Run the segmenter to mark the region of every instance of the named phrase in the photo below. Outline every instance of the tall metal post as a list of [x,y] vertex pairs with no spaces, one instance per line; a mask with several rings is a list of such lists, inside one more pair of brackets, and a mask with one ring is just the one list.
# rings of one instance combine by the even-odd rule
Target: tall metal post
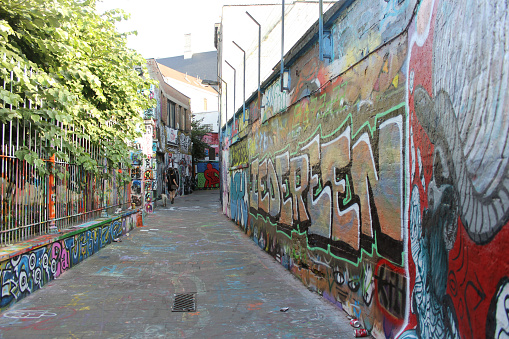
[[246,11],[246,14],[253,20],[256,25],[258,25],[258,94],[260,100],[261,88],[261,80],[260,82],[261,74],[261,25],[255,20],[251,14]]
[[[219,120],[219,157],[220,179],[220,195],[221,207],[223,204],[223,189],[224,191],[223,182],[223,172],[226,170],[223,168],[222,155],[223,146],[222,125],[222,103],[221,106]],[[218,75],[218,78],[221,82],[218,82],[221,96],[221,103],[222,101],[222,93],[223,95],[222,87],[222,83],[223,81],[225,85],[225,90],[226,102],[225,106],[226,116],[226,122],[227,120],[228,95],[227,90],[227,82],[225,81]]]
[[[234,73],[234,105],[233,103],[234,110],[234,114],[235,116],[236,102],[236,70],[229,62],[225,60],[225,62],[229,67],[233,69]],[[228,119],[226,117],[226,124],[228,123]]]
[[322,0],[319,0],[319,55],[320,61],[323,61],[323,4]]
[[[245,90],[246,84],[245,86],[246,80],[246,55],[245,50],[241,48],[238,44],[233,41],[232,41],[235,46],[240,49],[243,53],[243,119],[245,116]],[[235,122],[235,114],[234,116],[234,124]]]
[[282,0],[282,17],[281,44],[281,58],[280,67],[281,65],[280,72],[280,77],[281,85],[280,83],[281,91],[282,93],[284,90],[284,40],[284,27],[285,7],[285,0]]

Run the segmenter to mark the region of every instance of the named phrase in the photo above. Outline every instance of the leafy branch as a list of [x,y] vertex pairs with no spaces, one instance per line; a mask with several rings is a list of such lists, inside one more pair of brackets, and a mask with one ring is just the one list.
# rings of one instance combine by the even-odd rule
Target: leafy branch
[[204,125],[203,122],[204,118],[196,120],[193,118],[191,125],[191,133],[192,151],[192,155],[193,159],[201,159],[205,157],[205,149],[209,147],[207,143],[202,140],[204,136],[211,132],[211,129],[209,125]]
[[[152,80],[140,77],[134,67],[145,67],[145,61],[142,56],[126,46],[126,34],[117,32],[114,24],[129,17],[121,10],[109,11],[101,15],[96,13],[95,0],[76,1],[72,0],[3,0],[0,10],[0,124],[15,121],[30,122],[33,132],[27,137],[39,140],[46,145],[46,157],[57,155],[60,159],[72,160],[93,172],[100,171],[99,165],[88,149],[92,145],[97,149],[109,168],[118,167],[119,163],[129,164],[130,145],[140,134],[138,126],[142,124],[141,112],[155,105],[155,101],[142,93],[156,83]],[[39,155],[27,146],[29,142],[25,139],[24,144],[18,145],[17,157],[34,165],[44,174],[47,169]],[[80,138],[81,142],[76,142],[76,137]]]

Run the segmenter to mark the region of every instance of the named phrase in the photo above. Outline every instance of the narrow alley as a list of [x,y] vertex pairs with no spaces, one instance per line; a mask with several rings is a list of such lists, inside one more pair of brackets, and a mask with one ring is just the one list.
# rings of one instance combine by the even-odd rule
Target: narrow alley
[[[145,226],[136,228],[121,238],[46,285],[43,289],[26,297],[0,314],[0,338],[348,338],[353,337],[353,329],[349,324],[345,313],[305,287],[269,255],[263,251],[234,224],[221,213],[218,192],[206,190],[180,197],[172,204],[160,207],[146,219]],[[195,295],[195,311],[173,312],[175,294],[182,293]]]

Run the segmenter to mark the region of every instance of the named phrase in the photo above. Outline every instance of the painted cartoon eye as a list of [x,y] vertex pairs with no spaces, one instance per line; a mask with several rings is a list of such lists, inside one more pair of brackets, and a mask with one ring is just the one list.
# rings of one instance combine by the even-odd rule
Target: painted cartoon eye
[[30,270],[33,270],[35,268],[37,259],[35,253],[31,253],[29,259],[29,264]]
[[45,253],[42,258],[42,265],[44,269],[47,269],[48,267],[49,259],[47,253]]
[[21,292],[23,292],[27,290],[28,286],[28,279],[27,274],[25,271],[21,271],[19,275],[19,285]]
[[34,281],[36,285],[40,285],[42,278],[42,270],[39,268],[37,268],[34,273]]
[[57,261],[54,259],[52,259],[51,262],[51,270],[53,274],[55,274],[57,270]]
[[339,285],[343,285],[345,281],[344,274],[342,272],[336,271],[333,273],[335,281]]

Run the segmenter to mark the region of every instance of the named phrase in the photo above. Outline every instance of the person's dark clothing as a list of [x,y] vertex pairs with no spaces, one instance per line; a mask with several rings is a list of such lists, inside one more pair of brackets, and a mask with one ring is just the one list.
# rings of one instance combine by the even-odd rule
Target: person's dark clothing
[[176,171],[168,171],[167,178],[167,186],[169,191],[173,191],[177,189],[177,187],[174,182],[174,179],[177,184],[178,184],[178,178],[176,174]]

